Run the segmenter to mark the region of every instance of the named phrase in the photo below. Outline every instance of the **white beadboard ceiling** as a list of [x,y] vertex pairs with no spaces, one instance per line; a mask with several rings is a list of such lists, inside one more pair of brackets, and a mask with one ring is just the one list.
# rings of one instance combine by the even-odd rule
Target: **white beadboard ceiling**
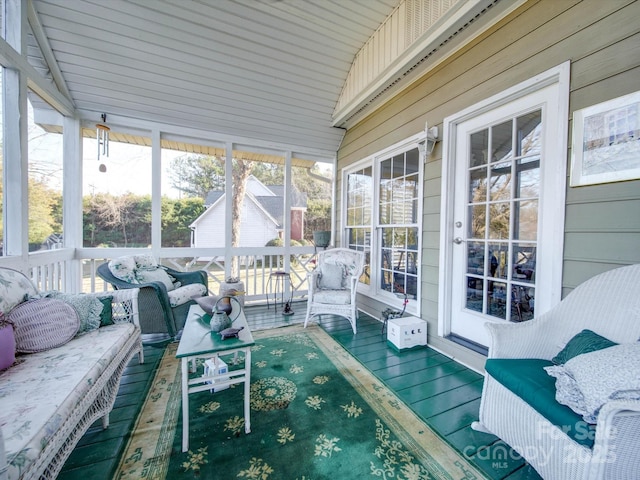
[[331,156],[337,152],[344,130],[332,127],[332,116],[355,55],[398,4],[397,0],[32,0],[32,11],[41,27],[34,27],[34,38],[45,36],[59,70],[43,71],[43,60],[30,45],[30,63],[49,77],[60,75],[61,91],[67,90],[81,118],[97,120],[103,112],[110,119],[144,121],[215,133],[225,138],[238,138],[257,145],[283,147],[302,153]]

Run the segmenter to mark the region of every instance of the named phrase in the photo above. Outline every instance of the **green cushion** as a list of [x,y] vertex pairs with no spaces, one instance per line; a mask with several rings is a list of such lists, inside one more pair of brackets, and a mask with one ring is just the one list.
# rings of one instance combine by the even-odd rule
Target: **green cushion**
[[[593,448],[595,433],[595,426],[587,424],[581,417],[568,407],[557,402],[555,398],[556,391],[554,378],[547,374],[543,367],[554,365],[550,361],[539,359],[487,359],[485,367],[488,374],[527,403],[550,422],[566,432],[574,441],[589,448]],[[552,432],[535,432],[541,435],[552,435]],[[531,428],[540,428],[532,424]]]
[[112,316],[112,304],[113,296],[107,296],[105,297],[98,297],[103,306],[102,311],[100,315],[100,327],[114,324]]
[[552,362],[557,365],[560,365],[565,363],[572,358],[579,355],[592,352],[617,345],[618,344],[590,330],[585,329],[573,337],[566,345],[556,356],[552,358]]

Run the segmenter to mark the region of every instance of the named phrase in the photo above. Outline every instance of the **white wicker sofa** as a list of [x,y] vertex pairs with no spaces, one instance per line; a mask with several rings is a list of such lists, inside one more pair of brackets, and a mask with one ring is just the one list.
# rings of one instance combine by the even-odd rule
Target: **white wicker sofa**
[[[640,264],[615,269],[593,277],[576,288],[552,310],[531,321],[515,324],[487,324],[491,337],[478,422],[472,428],[493,433],[502,439],[527,460],[544,479],[637,479],[640,471],[640,358],[638,354],[640,333]],[[598,338],[594,333],[618,345],[611,345]],[[568,384],[562,383],[557,377],[567,380]]]
[[[137,352],[143,363],[140,329],[138,323],[137,288],[108,293],[101,311],[112,324],[95,327],[75,336],[62,345],[42,351],[16,354],[15,363],[0,373],[0,480],[56,478],[65,461],[81,437],[93,422],[101,418],[103,427],[107,427],[124,368]],[[0,268],[0,310],[6,319],[18,318],[10,312],[27,312],[38,300],[27,301],[26,295],[37,298],[39,294],[27,278],[15,270]],[[74,317],[78,309],[65,301],[65,308],[60,311]],[[42,321],[43,307],[34,315],[33,322]],[[23,313],[22,322],[29,321],[29,313]],[[18,344],[18,327],[13,326]],[[84,301],[89,297],[98,297],[77,295]],[[60,306],[60,298],[53,300]],[[79,313],[75,318],[82,323]]]

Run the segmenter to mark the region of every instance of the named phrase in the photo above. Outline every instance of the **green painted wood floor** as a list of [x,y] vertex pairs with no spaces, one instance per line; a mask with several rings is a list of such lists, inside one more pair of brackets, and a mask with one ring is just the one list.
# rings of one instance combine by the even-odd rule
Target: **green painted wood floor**
[[[399,352],[389,347],[381,331],[381,323],[361,312],[358,324],[358,333],[354,336],[348,321],[339,317],[324,315],[320,324],[337,341],[408,404],[428,425],[488,476],[493,479],[521,480],[526,479],[540,479],[539,475],[495,436],[474,431],[469,426],[477,418],[482,386],[482,376],[445,356],[429,348],[410,349]],[[145,345],[145,363],[140,366],[136,356],[125,371],[114,409],[110,416],[110,428],[103,430],[99,421],[89,429],[70,456],[58,478],[66,480],[111,480],[119,458],[163,352],[162,348]],[[271,328],[304,322],[306,303],[293,303],[294,316],[286,317],[265,306],[247,307],[246,314],[252,330]]]

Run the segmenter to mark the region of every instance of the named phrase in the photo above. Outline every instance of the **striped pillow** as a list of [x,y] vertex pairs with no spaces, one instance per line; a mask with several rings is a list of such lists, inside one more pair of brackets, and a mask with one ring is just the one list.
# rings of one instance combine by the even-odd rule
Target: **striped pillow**
[[9,320],[13,323],[16,343],[16,351],[23,353],[33,353],[48,350],[65,344],[75,336],[80,326],[80,321],[76,310],[70,305],[60,300],[48,298],[43,298],[28,301],[14,307],[8,315]]

